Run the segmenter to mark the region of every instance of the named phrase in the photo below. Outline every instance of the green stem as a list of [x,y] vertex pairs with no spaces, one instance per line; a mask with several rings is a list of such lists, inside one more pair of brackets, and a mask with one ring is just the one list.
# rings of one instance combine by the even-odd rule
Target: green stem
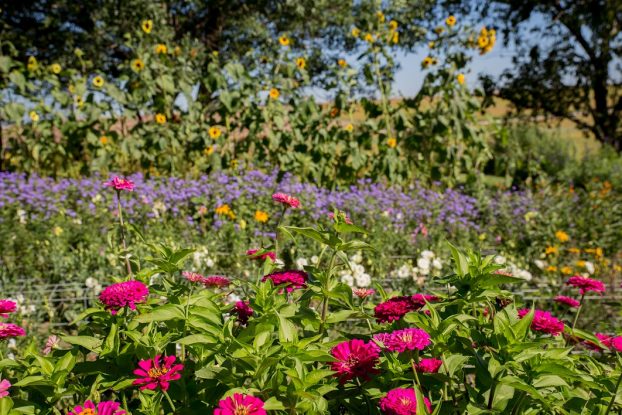
[[325,326],[325,322],[328,311],[328,301],[329,301],[328,297],[325,293],[327,289],[328,284],[332,276],[332,273],[336,256],[336,252],[334,252],[331,257],[329,264],[328,271],[326,278],[326,281],[322,288],[323,296],[324,296],[322,304],[321,319],[320,326],[319,330],[320,334],[323,334]]
[[277,259],[279,258],[278,249],[279,229],[279,227],[285,215],[287,209],[287,205],[283,205],[282,213],[281,214],[277,222],[275,232],[275,255]]
[[496,383],[494,379],[493,378],[489,396],[487,407],[490,410],[492,410],[492,408],[494,400],[494,396],[496,387]]
[[120,224],[122,247],[124,252],[125,260],[127,271],[129,276],[133,279],[131,268],[127,251],[126,239],[125,234],[125,228],[123,218],[121,202],[121,197],[120,192],[121,191],[117,190],[117,205]]
[[583,293],[580,300],[580,304],[577,310],[572,326],[572,331],[574,335],[574,330],[579,316],[583,306],[583,302],[585,295],[585,293]]
[[376,76],[378,80],[378,84],[381,95],[382,104],[383,108],[383,113],[385,120],[387,130],[387,134],[389,138],[397,138],[393,136],[393,130],[389,113],[386,92],[382,81],[382,77],[380,71],[380,65],[376,53],[374,53],[374,67]]
[[166,398],[174,414],[175,411],[176,413],[176,409],[170,397],[167,392],[167,391],[162,390],[163,394]]
[[358,377],[354,379],[356,379],[356,383],[358,388],[360,392],[363,396],[366,402],[368,410],[368,414],[371,414],[371,409],[373,406],[369,399],[369,398],[365,390],[366,389],[363,389],[359,378]]
[[622,381],[622,372],[618,378],[613,394],[610,402],[605,413],[605,415],[609,414],[612,408],[616,398],[619,387]]
[[[183,334],[182,338],[186,337],[187,323],[189,314],[189,310],[190,300],[193,292],[194,286],[191,286],[186,305],[184,312],[185,317],[184,320],[184,325]],[[181,358],[180,358],[182,362],[185,361],[185,344],[182,344],[181,347]]]
[[520,397],[517,400],[513,408],[512,407],[511,415],[513,415],[518,414],[518,410],[519,411],[523,401],[525,397],[525,393],[521,391],[520,393]]

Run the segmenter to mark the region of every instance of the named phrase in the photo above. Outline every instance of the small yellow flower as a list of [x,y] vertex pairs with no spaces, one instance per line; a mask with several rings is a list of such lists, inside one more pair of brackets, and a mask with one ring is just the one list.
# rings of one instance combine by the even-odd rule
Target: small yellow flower
[[559,250],[558,249],[556,246],[547,246],[545,250],[545,254],[548,255],[553,254],[557,254]]
[[399,32],[395,31],[397,32],[393,32],[391,39],[391,41],[393,44],[397,44],[399,41]]
[[560,269],[560,272],[561,270],[562,274],[569,275],[573,273],[572,268],[568,266],[565,266]]
[[212,55],[213,57],[217,57],[219,56],[219,52],[218,50],[214,50],[213,52],[212,50]]
[[33,123],[34,123],[38,122],[40,117],[39,116],[35,111],[31,111],[29,114],[29,117]]
[[344,130],[350,133],[353,132],[354,128],[353,124],[350,123],[348,124],[344,127]]
[[28,57],[27,68],[30,71],[34,71],[38,69],[38,64],[37,59],[33,56]]
[[261,223],[265,223],[268,221],[269,217],[268,213],[260,210],[256,210],[254,217],[256,221]]
[[140,59],[134,59],[131,65],[132,69],[136,72],[139,72],[144,69],[145,65],[143,61]]
[[279,37],[279,43],[283,46],[285,47],[290,45],[290,39],[287,37],[283,35],[284,36]]
[[456,20],[455,16],[451,15],[446,18],[445,22],[447,26],[452,27],[456,24]]
[[241,219],[239,222],[239,226],[242,230],[246,229],[247,225],[247,222],[245,220]]
[[376,14],[379,22],[382,23],[384,23],[386,18],[385,17],[384,13],[382,11],[378,11]]
[[207,156],[211,156],[214,152],[214,146],[210,146],[204,149],[204,154]]
[[396,30],[398,27],[398,22],[394,20],[392,20],[389,22],[389,26],[390,30]]
[[153,28],[153,21],[151,20],[144,20],[141,26],[143,31],[147,34],[151,33],[151,32]]
[[478,239],[481,241],[482,241],[486,240],[487,236],[487,234],[485,233],[483,233],[479,235]]
[[102,145],[106,145],[109,141],[109,138],[107,136],[103,135],[100,138],[100,142]]
[[76,89],[75,90],[75,85],[71,84],[68,87],[68,91],[73,94],[75,93]]
[[557,271],[557,267],[553,265],[551,265],[546,268],[547,273],[548,272],[553,272]]
[[457,82],[461,85],[463,85],[465,82],[465,75],[461,73],[460,73],[456,76]]
[[604,253],[602,248],[601,247],[597,247],[595,252],[595,256],[598,258],[599,258],[603,257]]
[[77,95],[75,96],[74,97],[74,104],[78,107],[82,107],[84,103],[84,101],[82,97]]
[[99,76],[95,76],[92,81],[92,85],[96,87],[96,88],[100,88],[104,85],[104,81],[103,77]]
[[269,93],[270,98],[275,100],[279,98],[280,94],[280,92],[275,88],[271,88],[270,92]]
[[166,54],[167,52],[167,46],[163,44],[157,44],[155,48],[155,53],[158,54]]
[[397,140],[394,138],[392,137],[387,139],[387,146],[390,148],[395,148],[397,145]]
[[348,65],[345,59],[339,59],[337,63],[342,68],[348,67],[346,66]]
[[209,135],[212,139],[216,139],[220,137],[221,135],[221,130],[219,127],[215,126],[209,128]]
[[353,29],[352,27],[351,33],[353,37],[358,38],[360,35],[360,29],[359,29],[355,27]]
[[428,46],[431,50],[432,49],[435,47],[435,43],[434,41],[430,41],[428,44]]
[[555,236],[559,241],[563,243],[569,241],[570,238],[568,234],[565,232],[561,230],[558,230],[555,234]]
[[374,38],[372,34],[370,33],[366,33],[365,37],[364,35],[364,40],[369,43],[372,43],[374,40]]
[[59,236],[63,233],[63,229],[61,227],[57,226],[56,226],[52,229],[52,233],[56,236],[58,237]]
[[158,113],[155,115],[155,119],[156,123],[161,124],[165,124],[167,120],[166,114]]
[[586,264],[586,261],[582,260],[580,260],[576,262],[576,266],[581,268],[585,268]]
[[301,57],[298,57],[295,62],[297,67],[302,70],[305,69],[306,63],[305,59]]
[[426,68],[434,64],[435,61],[433,57],[428,56],[423,59],[422,64],[423,67]]
[[478,39],[478,46],[482,49],[487,47],[489,42],[488,37],[484,36],[480,36]]
[[[568,248],[568,252],[574,254],[579,254],[581,253],[581,249],[574,247],[572,248]],[[586,250],[586,254],[588,252],[587,248]]]
[[50,66],[50,71],[55,74],[59,74],[62,70],[61,64],[55,63]]
[[231,219],[235,219],[236,216],[228,204],[223,204],[223,205],[219,206],[215,209],[215,213],[218,215],[223,216],[227,216]]

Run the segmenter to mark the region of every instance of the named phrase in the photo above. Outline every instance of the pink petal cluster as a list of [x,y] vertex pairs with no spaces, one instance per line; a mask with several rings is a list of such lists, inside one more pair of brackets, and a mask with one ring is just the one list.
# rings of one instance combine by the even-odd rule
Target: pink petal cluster
[[116,176],[109,181],[104,183],[104,186],[111,187],[118,191],[124,190],[129,191],[133,191],[135,185],[134,184],[131,180],[125,178],[121,178]]
[[437,373],[439,369],[442,365],[442,360],[434,358],[422,358],[419,363],[415,365],[416,372],[425,373]]
[[231,284],[231,282],[227,277],[219,275],[213,275],[215,276],[210,276],[206,277],[203,283],[206,287],[215,287],[220,288],[225,287]]
[[52,352],[52,350],[58,347],[60,342],[60,338],[58,336],[54,335],[50,335],[46,341],[45,347],[42,351],[42,355],[47,355]]
[[254,310],[250,306],[249,301],[237,301],[231,312],[234,314],[237,314],[237,319],[241,324],[246,325],[249,319],[253,314]]
[[256,260],[260,259],[260,260],[264,261],[269,258],[272,262],[276,261],[276,253],[272,251],[268,251],[262,254],[258,255],[255,254],[261,250],[257,249],[250,249],[246,251],[246,255],[252,260]]
[[21,327],[11,323],[4,323],[0,322],[0,340],[15,337],[21,336],[25,336],[25,330]]
[[[531,330],[537,331],[549,334],[556,336],[562,333],[564,329],[564,323],[558,319],[554,317],[548,312],[540,310],[535,310],[533,320],[531,324]],[[519,317],[522,318],[530,312],[530,309],[522,309],[518,311],[519,313]]]
[[576,308],[580,306],[580,302],[577,300],[573,298],[565,296],[556,296],[554,300],[555,302],[566,305],[573,308]]
[[175,356],[165,356],[162,362],[162,355],[156,355],[154,359],[140,360],[138,364],[139,368],[132,373],[140,377],[133,381],[133,385],[141,385],[140,390],[148,389],[153,390],[159,387],[162,391],[168,391],[170,381],[181,379],[180,371],[184,368],[183,364],[174,364],[176,359]]
[[0,398],[3,398],[9,395],[9,393],[8,391],[11,386],[11,382],[5,379],[1,381],[0,382]]
[[367,343],[359,339],[351,340],[340,343],[331,349],[331,354],[337,360],[331,363],[331,369],[336,372],[335,376],[339,377],[340,384],[342,384],[356,377],[365,379],[369,379],[370,375],[380,373],[375,367],[379,362],[379,356],[380,348],[373,342]]
[[277,202],[289,207],[294,208],[298,208],[300,205],[300,200],[292,196],[282,193],[276,193],[272,195],[272,199]]
[[422,350],[431,343],[430,336],[425,330],[414,328],[406,328],[408,329],[397,330],[391,333],[382,333],[373,337],[382,343],[387,350],[401,353],[407,350]]
[[356,288],[352,290],[353,294],[362,299],[364,299],[368,297],[373,295],[376,291],[374,289],[360,288]]
[[285,284],[287,292],[292,292],[293,290],[306,287],[307,273],[303,271],[297,270],[288,270],[271,273],[267,275],[262,278],[262,283],[269,279],[272,280],[273,284],[276,286]]
[[438,298],[434,296],[421,294],[416,294],[412,296],[402,296],[394,297],[384,302],[377,305],[374,309],[375,318],[380,323],[396,321],[400,319],[409,312],[418,310],[426,304],[426,301],[430,302],[438,300]]
[[149,294],[148,287],[143,283],[139,281],[125,281],[127,282],[115,283],[105,288],[99,295],[99,299],[114,316],[121,308],[128,307],[132,310],[136,309],[135,304],[141,303],[145,301]]
[[17,308],[17,304],[13,301],[9,300],[0,300],[0,317],[7,318],[9,313],[15,312]]
[[[385,415],[417,415],[417,400],[415,390],[411,388],[397,388],[388,392],[387,395],[380,400],[380,408]],[[424,403],[427,408],[428,412],[432,412],[430,401],[424,396]]]
[[591,291],[599,293],[604,293],[606,288],[603,282],[599,280],[593,279],[588,277],[584,277],[579,275],[574,276],[569,278],[567,284],[579,289],[580,294],[583,295],[588,292]]
[[112,401],[99,402],[96,408],[92,401],[88,400],[82,405],[75,406],[73,410],[68,412],[67,415],[123,415],[127,412],[119,409],[120,403]]
[[[622,336],[611,336],[601,333],[596,333],[595,335],[603,346],[607,348],[618,352],[622,352]],[[586,341],[586,346],[594,350],[603,350],[600,346],[590,341]]]
[[225,399],[219,401],[218,408],[215,408],[214,415],[268,415],[264,407],[264,402],[260,399],[253,396],[236,393],[232,396],[230,396]]

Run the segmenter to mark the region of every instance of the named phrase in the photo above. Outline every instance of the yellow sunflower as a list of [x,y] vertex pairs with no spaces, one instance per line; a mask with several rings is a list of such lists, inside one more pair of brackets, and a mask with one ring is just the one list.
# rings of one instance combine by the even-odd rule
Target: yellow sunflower
[[456,76],[457,82],[461,85],[463,85],[465,82],[465,75],[461,73],[460,73]]
[[141,25],[143,31],[147,34],[151,33],[151,32],[153,28],[153,21],[151,20],[143,20],[142,24]]
[[394,20],[392,20],[389,22],[389,26],[390,30],[396,30],[398,27],[398,22]]
[[84,103],[84,101],[82,97],[80,96],[74,96],[74,102],[77,107],[82,107]]
[[351,133],[354,129],[354,128],[353,124],[350,123],[348,124],[344,127],[344,130]]
[[167,46],[163,44],[157,44],[155,48],[155,53],[158,54],[166,54],[167,52]]
[[283,46],[285,47],[290,45],[290,39],[287,37],[283,35],[284,36],[279,37],[279,43]]
[[96,87],[96,88],[100,88],[104,85],[104,81],[103,77],[99,76],[95,76],[92,80],[92,85]]
[[395,138],[391,137],[387,139],[387,146],[390,148],[395,148],[397,145],[397,140]]
[[109,138],[107,136],[103,135],[100,138],[100,142],[102,145],[106,145],[109,141]]
[[355,27],[353,29],[352,27],[351,33],[353,37],[358,38],[360,35],[360,29],[359,29]]
[[382,23],[384,23],[385,19],[386,19],[384,13],[382,11],[378,11],[376,14],[379,22]]
[[31,111],[29,114],[29,117],[33,123],[35,123],[39,121],[39,116],[35,111]]
[[55,74],[59,74],[62,70],[61,64],[55,63],[50,66],[50,71]]
[[142,71],[145,67],[145,66],[144,62],[140,59],[136,59],[134,60],[133,60],[131,65],[132,69],[136,72],[138,72]]
[[446,18],[445,22],[447,26],[452,27],[456,24],[457,20],[456,20],[455,16],[451,15]]
[[38,62],[36,58],[33,56],[28,57],[27,68],[29,71],[33,71],[37,70],[38,66]]
[[337,62],[339,66],[343,68],[347,67],[347,65],[348,65],[346,60],[344,59],[339,59]]
[[434,64],[435,61],[433,57],[428,56],[423,59],[422,64],[423,67],[426,68]]
[[391,40],[392,43],[397,44],[399,41],[399,32],[395,31],[392,35]]
[[305,69],[306,65],[306,62],[304,58],[300,57],[298,58],[297,58],[295,62],[297,67],[302,70]]
[[167,120],[166,114],[158,113],[155,115],[155,119],[156,123],[161,124],[165,124]]
[[207,156],[211,156],[214,152],[214,146],[210,146],[204,149],[204,154]]
[[369,43],[372,43],[374,40],[374,38],[372,34],[370,33],[366,33],[365,37],[364,35],[364,40]]
[[221,130],[219,127],[215,126],[209,128],[209,135],[212,139],[216,139],[220,137],[221,135]]
[[279,98],[280,94],[280,92],[275,88],[271,88],[270,92],[269,93],[270,98],[275,100]]

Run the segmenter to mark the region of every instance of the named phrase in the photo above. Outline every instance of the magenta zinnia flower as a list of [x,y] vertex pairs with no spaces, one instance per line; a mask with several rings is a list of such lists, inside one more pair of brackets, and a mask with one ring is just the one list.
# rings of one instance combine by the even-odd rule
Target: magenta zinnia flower
[[267,413],[264,407],[264,402],[260,399],[253,396],[236,393],[232,396],[230,396],[225,399],[219,401],[218,408],[215,408],[214,415],[266,415]]
[[257,249],[250,249],[246,251],[246,255],[252,260],[256,260],[260,259],[264,262],[267,258],[274,262],[276,259],[276,253],[272,251],[267,251],[259,255],[255,255],[261,250]]
[[122,415],[126,413],[125,411],[119,409],[120,403],[112,401],[99,402],[96,408],[92,401],[88,400],[82,405],[78,405],[71,411],[69,411],[67,415]]
[[[385,415],[417,415],[417,400],[415,390],[411,388],[397,388],[388,392],[387,395],[380,400],[380,408]],[[428,412],[432,412],[430,401],[424,396],[424,403],[427,408]]]
[[21,327],[11,323],[0,323],[0,340],[15,337],[21,336],[25,336],[25,330]]
[[275,201],[292,208],[298,208],[300,205],[300,201],[296,198],[292,196],[282,193],[276,193],[272,195],[272,199]]
[[286,284],[286,288],[287,292],[292,292],[293,290],[306,287],[307,273],[303,271],[295,270],[286,270],[272,273],[267,275],[262,278],[262,283],[269,279],[271,280],[275,286]]
[[245,326],[247,324],[248,320],[253,314],[253,310],[250,306],[249,301],[237,301],[235,305],[232,310],[232,313],[237,314],[238,321]]
[[579,301],[570,297],[564,296],[559,296],[555,297],[554,301],[561,304],[564,304],[570,307],[575,308],[579,307],[580,303]]
[[366,343],[362,340],[358,339],[353,340],[342,342],[331,349],[331,354],[338,360],[331,363],[331,370],[338,372],[334,375],[338,377],[341,384],[342,384],[356,377],[361,377],[366,380],[373,374],[380,373],[375,367],[379,362],[379,347],[373,342]]
[[[564,323],[558,319],[554,317],[548,312],[540,310],[535,310],[533,320],[530,326],[532,330],[538,331],[556,336],[562,333],[564,329]],[[531,311],[528,309],[520,309],[519,312],[519,317],[522,318]]]
[[14,302],[10,300],[0,300],[0,316],[4,318],[7,318],[9,313],[15,312],[17,308],[17,304]]
[[439,369],[442,365],[442,360],[434,358],[422,358],[419,363],[415,365],[416,372],[425,373],[437,373]]
[[104,186],[111,187],[118,191],[125,190],[129,191],[133,191],[134,187],[134,183],[130,180],[125,178],[121,178],[116,176],[113,178],[108,182],[104,183]]
[[424,330],[416,328],[406,328],[408,329],[398,330],[391,333],[382,333],[379,335],[374,336],[374,338],[382,342],[387,350],[399,352],[401,353],[407,350],[422,350],[431,343],[429,334]]
[[352,290],[353,294],[362,299],[364,299],[374,294],[376,290],[372,289],[361,288],[357,288]]
[[1,381],[0,382],[0,398],[3,398],[9,395],[8,389],[11,387],[11,382],[5,379]]
[[581,296],[590,291],[593,291],[599,293],[605,293],[605,286],[603,282],[599,280],[593,279],[588,277],[584,277],[579,275],[574,276],[569,278],[567,284],[577,288],[579,288]]
[[424,294],[416,294],[412,295],[411,300],[415,305],[418,308],[424,307],[426,305],[426,301],[429,303],[438,301],[439,299],[437,296]]
[[164,357],[162,366],[161,363],[161,355],[156,355],[154,359],[140,360],[138,364],[139,368],[132,372],[140,378],[134,380],[133,385],[142,385],[139,390],[149,389],[154,390],[158,387],[164,391],[168,390],[170,381],[181,379],[180,371],[184,368],[183,364],[179,364],[173,365],[176,359],[175,356],[170,356]]
[[128,307],[132,310],[136,309],[135,304],[141,303],[145,301],[149,294],[148,287],[143,283],[139,281],[125,281],[127,282],[115,283],[105,288],[99,295],[99,299],[114,316],[121,308]]
[[412,300],[412,296],[397,296],[399,297],[394,297],[384,302],[377,305],[374,309],[375,318],[380,323],[396,321],[400,319],[409,312],[418,309],[418,306]]

